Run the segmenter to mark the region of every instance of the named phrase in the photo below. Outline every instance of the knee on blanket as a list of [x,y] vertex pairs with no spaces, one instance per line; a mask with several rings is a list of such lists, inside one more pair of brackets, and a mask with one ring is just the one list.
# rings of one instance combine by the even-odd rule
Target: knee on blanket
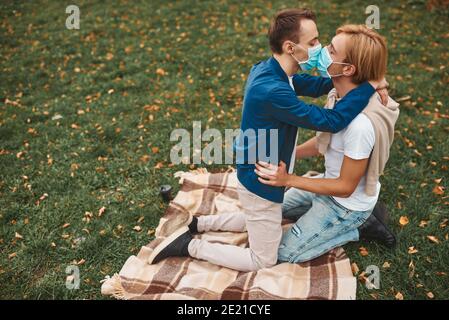
[[263,258],[257,257],[253,260],[255,260],[254,266],[254,270],[251,271],[256,271],[260,269],[273,267],[274,266],[277,264],[277,257],[267,258]]

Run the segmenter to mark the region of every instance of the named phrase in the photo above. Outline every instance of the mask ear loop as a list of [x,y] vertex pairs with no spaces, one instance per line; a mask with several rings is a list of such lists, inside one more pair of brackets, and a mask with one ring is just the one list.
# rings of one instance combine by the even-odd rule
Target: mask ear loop
[[[346,65],[351,66],[352,64],[341,62],[332,62],[332,64]],[[334,75],[331,75],[328,71],[328,74],[330,78],[335,77],[341,76],[345,75],[343,73]],[[328,69],[330,67],[329,65]]]
[[[291,42],[296,46],[293,47],[299,46],[305,51],[307,52],[308,56],[307,60],[303,61],[299,61],[294,55],[294,53],[289,54],[293,57],[293,58],[298,64],[302,64],[307,63],[310,59],[310,57],[308,53],[308,49],[307,51],[302,45],[294,43],[295,42]],[[294,49],[293,50],[294,52]]]

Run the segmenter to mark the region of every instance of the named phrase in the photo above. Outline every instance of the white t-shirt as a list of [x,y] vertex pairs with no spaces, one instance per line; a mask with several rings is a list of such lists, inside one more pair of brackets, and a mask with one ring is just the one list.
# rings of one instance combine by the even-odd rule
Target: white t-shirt
[[[324,178],[339,178],[340,172],[344,156],[350,157],[351,159],[358,160],[369,158],[375,143],[375,133],[371,122],[365,114],[360,113],[346,128],[335,134],[331,134],[331,140],[325,155],[325,169]],[[333,197],[338,203],[350,210],[363,211],[372,209],[376,204],[380,190],[381,185],[379,181],[377,183],[375,196],[369,196],[365,194],[366,177],[366,173],[361,179],[355,190],[349,198]]]
[[[296,147],[298,139],[298,135],[296,135],[295,144],[294,143],[295,148],[293,149],[293,153],[292,153],[290,165],[288,171],[289,174],[293,173],[295,161],[296,155]],[[292,89],[295,90],[294,88],[293,81],[293,76],[288,76],[289,83]]]

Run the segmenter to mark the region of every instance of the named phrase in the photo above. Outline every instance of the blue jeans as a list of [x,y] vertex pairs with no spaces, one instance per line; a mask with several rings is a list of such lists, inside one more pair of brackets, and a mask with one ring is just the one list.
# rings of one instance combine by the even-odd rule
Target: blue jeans
[[350,210],[341,205],[331,197],[317,194],[293,188],[290,188],[285,194],[282,209],[283,218],[287,218],[297,222],[283,235],[278,252],[278,261],[285,262],[295,263],[307,261],[318,257],[332,249],[345,244],[351,241],[359,241],[359,234],[357,228],[366,221],[374,208],[367,211],[356,211]]

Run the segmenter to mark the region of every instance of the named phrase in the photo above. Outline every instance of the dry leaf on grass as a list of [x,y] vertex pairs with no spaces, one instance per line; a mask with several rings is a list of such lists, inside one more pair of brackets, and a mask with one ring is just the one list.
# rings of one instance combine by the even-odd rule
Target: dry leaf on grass
[[432,192],[437,195],[443,195],[444,193],[444,187],[438,185],[436,186],[435,186]]
[[408,253],[410,254],[414,254],[418,252],[418,250],[413,246],[412,246],[408,248]]
[[402,226],[404,226],[408,224],[409,222],[409,220],[407,216],[401,216],[399,220],[399,224]]
[[420,222],[419,227],[426,227],[428,225],[428,221],[423,220],[421,221]]
[[439,240],[434,236],[428,235],[427,238],[432,242],[438,244],[439,242]]
[[403,294],[399,292],[395,295],[395,298],[398,300],[403,300],[404,298]]
[[98,212],[98,216],[101,217],[104,213],[106,209],[104,206],[100,208]]

